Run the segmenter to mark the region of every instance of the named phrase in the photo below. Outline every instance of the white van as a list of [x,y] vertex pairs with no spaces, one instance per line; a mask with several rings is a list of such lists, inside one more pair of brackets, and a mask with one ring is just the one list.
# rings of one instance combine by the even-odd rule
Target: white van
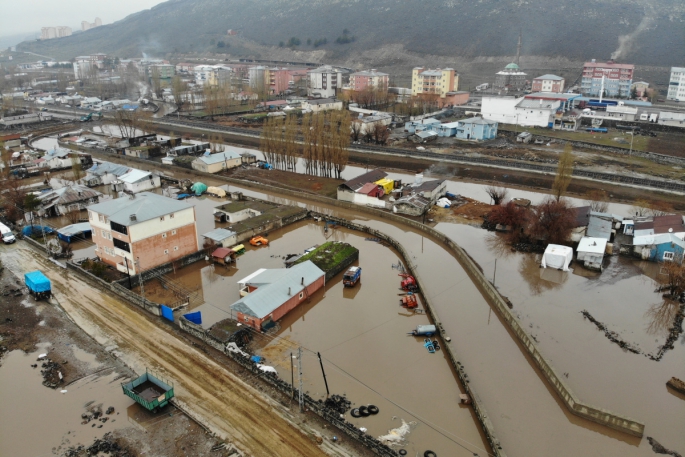
[[13,243],[17,240],[16,239],[12,232],[8,227],[1,223],[0,224],[0,235],[2,239],[5,244],[9,244]]

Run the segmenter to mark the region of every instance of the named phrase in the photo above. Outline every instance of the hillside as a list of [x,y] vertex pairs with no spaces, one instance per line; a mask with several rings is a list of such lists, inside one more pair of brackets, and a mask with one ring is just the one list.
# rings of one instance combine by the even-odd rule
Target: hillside
[[[349,0],[170,0],[155,7],[132,15],[118,22],[77,35],[56,40],[23,43],[18,49],[61,58],[92,52],[106,52],[123,57],[138,57],[144,54],[160,56],[170,53],[221,52],[236,56],[259,56],[268,50],[277,50],[280,42],[288,43],[292,36],[301,42],[295,49],[327,61],[346,61],[348,56],[383,47],[401,44],[403,52],[460,58],[511,56],[516,53],[516,41],[520,31],[523,38],[522,55],[556,57],[580,61],[591,58],[606,59],[612,56],[618,60],[642,65],[661,66],[682,65],[685,61],[685,3],[680,0],[587,0],[551,3],[544,0]],[[345,28],[354,41],[344,44],[335,43]],[[226,37],[227,29],[237,30],[238,37]],[[327,39],[327,44],[314,48],[314,41]],[[227,47],[217,48],[219,41],[227,43]]]

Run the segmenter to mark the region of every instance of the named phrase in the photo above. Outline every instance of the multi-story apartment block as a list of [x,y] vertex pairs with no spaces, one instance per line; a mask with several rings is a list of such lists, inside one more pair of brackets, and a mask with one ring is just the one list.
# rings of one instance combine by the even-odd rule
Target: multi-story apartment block
[[550,74],[545,75],[533,78],[531,91],[534,92],[559,93],[563,93],[564,89],[565,82],[564,78],[556,75]]
[[72,35],[72,28],[65,26],[58,26],[54,27],[41,27],[41,40],[45,40],[59,38],[68,36]]
[[87,21],[82,21],[81,24],[82,31],[86,31],[90,29],[98,27],[102,25],[102,20],[98,17],[96,17],[94,22],[92,23],[91,23]]
[[446,97],[448,92],[456,92],[458,88],[458,83],[459,75],[452,68],[429,70],[422,67],[415,67],[412,72],[412,95],[437,95],[442,98]]
[[176,70],[176,66],[169,64],[155,64],[147,67],[149,75],[152,76],[154,73],[156,71],[161,79],[168,79],[172,78],[175,74]]
[[590,62],[586,62],[584,65],[581,82],[581,90],[583,94],[594,96],[625,97],[629,97],[630,93],[634,70],[634,65],[630,64],[618,64],[611,60],[605,63],[599,63],[594,59]]
[[685,101],[685,67],[672,67],[668,90],[667,95],[667,100]]
[[308,71],[308,96],[319,98],[335,98],[338,89],[342,87],[343,83],[342,78],[342,72],[329,65],[325,65],[315,69]]
[[350,88],[355,91],[361,91],[370,87],[377,89],[388,90],[389,75],[383,72],[379,72],[375,69],[368,70],[353,73],[350,75],[349,84]]
[[96,254],[103,262],[112,265],[123,273],[136,274],[198,251],[195,208],[184,202],[148,192],[143,192],[133,196],[109,200],[88,207],[89,221],[92,228],[93,240],[96,245]]

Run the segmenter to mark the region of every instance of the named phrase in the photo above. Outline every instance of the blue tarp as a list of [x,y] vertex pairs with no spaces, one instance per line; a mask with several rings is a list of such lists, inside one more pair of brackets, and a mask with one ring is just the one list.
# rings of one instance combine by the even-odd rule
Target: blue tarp
[[41,272],[36,270],[25,274],[25,282],[27,286],[31,291],[36,292],[46,292],[51,290],[51,284],[49,279]]
[[183,193],[182,194],[178,194],[177,197],[178,200],[181,200],[192,197],[192,195],[191,194]]
[[50,234],[54,232],[54,230],[47,226],[34,225],[30,225],[22,228],[22,234],[25,236],[40,235],[44,232],[46,234]]
[[201,313],[199,310],[198,312],[196,312],[184,314],[184,317],[191,322],[195,324],[201,325],[202,324],[202,320]]
[[173,311],[171,308],[164,305],[160,305],[161,313],[162,313],[162,317],[173,322],[174,320]]
[[251,361],[257,363],[261,363],[263,359],[262,357],[255,355],[253,356],[251,356]]

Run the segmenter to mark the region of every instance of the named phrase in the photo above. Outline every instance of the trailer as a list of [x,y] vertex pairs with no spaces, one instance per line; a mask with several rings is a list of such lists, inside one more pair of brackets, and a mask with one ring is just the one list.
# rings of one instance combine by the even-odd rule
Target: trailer
[[415,330],[407,334],[414,336],[426,336],[430,337],[437,333],[437,330],[435,325],[418,325]]
[[37,301],[43,298],[49,299],[51,296],[51,281],[41,272],[37,270],[24,275],[26,285],[30,294],[34,296]]
[[121,384],[124,393],[149,411],[155,413],[168,404],[170,400],[174,397],[174,387],[164,382],[151,374],[146,369],[146,373],[131,382]]

